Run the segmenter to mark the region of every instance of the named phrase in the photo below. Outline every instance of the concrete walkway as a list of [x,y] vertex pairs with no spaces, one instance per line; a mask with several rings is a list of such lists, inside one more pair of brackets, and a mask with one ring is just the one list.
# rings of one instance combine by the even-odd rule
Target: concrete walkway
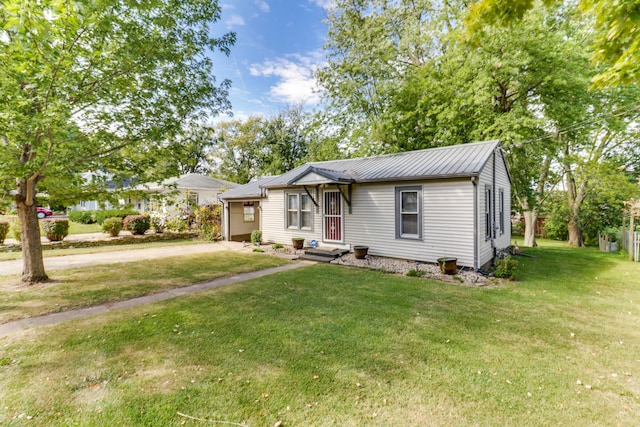
[[[132,307],[143,305],[222,286],[236,283],[309,265],[314,263],[298,261],[294,263],[278,267],[224,277],[209,281],[165,291],[128,300],[102,304],[96,306],[56,313],[8,322],[0,325],[0,337],[10,334],[42,326],[53,325],[59,323]],[[242,242],[222,241],[221,242],[185,245],[173,245],[140,249],[120,250],[109,252],[101,252],[44,258],[45,267],[47,271],[136,261],[174,256],[229,251],[252,252],[252,246],[245,246]],[[0,275],[20,274],[22,270],[22,259],[0,262]],[[95,233],[95,235],[78,235],[77,239],[98,238],[104,238],[104,233]]]
[[[221,242],[185,245],[176,245],[156,247],[142,249],[120,250],[109,252],[101,252],[53,257],[44,257],[45,270],[49,271],[97,265],[111,264],[122,262],[128,262],[180,255],[186,255],[204,253],[211,253],[221,251],[239,251],[243,250],[250,251],[251,248],[244,248],[242,242],[222,241]],[[0,275],[4,275],[21,274],[23,265],[22,259],[6,261],[0,261]]]
[[0,324],[0,337],[10,334],[19,332],[33,328],[50,325],[124,309],[157,302],[201,291],[248,280],[302,267],[314,263],[298,261],[294,263],[272,268],[220,278],[210,281],[170,290],[154,294],[117,302],[107,303],[91,307],[34,317]]

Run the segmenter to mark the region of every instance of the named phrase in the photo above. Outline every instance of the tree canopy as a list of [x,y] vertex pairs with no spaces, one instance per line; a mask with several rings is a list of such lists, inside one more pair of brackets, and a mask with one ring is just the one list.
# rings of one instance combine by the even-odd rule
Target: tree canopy
[[218,2],[209,0],[148,0],[143,2],[75,0],[46,0],[38,1],[6,0],[0,12],[0,171],[0,189],[4,198],[11,197],[17,206],[22,228],[25,264],[23,281],[46,280],[46,275],[36,254],[40,252],[38,223],[35,219],[36,196],[38,189],[48,191],[53,197],[58,192],[72,193],[83,186],[78,172],[97,171],[144,179],[161,178],[147,175],[159,171],[152,167],[159,147],[180,130],[185,122],[211,116],[229,109],[227,94],[230,81],[216,82],[210,52],[215,49],[228,53],[235,40],[233,32],[212,38],[212,24],[220,19],[221,8]]
[[[580,7],[593,22],[592,40],[590,49],[592,59],[595,64],[604,66],[604,70],[593,77],[593,81],[597,87],[636,83],[640,80],[640,2],[636,0],[579,0]],[[507,26],[520,19],[530,10],[536,6],[536,2],[532,0],[481,0],[471,6],[467,21],[472,34],[476,34],[483,31],[483,27],[487,24],[495,24]],[[548,6],[555,3],[561,3],[563,0],[544,0],[543,3]]]

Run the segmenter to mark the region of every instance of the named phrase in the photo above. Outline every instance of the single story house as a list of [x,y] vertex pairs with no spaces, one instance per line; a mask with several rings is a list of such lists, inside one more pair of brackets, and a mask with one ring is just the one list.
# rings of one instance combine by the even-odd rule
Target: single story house
[[137,198],[129,199],[128,202],[135,208],[142,212],[146,211],[157,210],[159,206],[166,208],[178,204],[187,203],[196,206],[202,206],[220,203],[219,196],[226,191],[238,187],[239,184],[220,179],[198,174],[186,174],[179,177],[170,178],[165,180],[159,184],[149,184],[142,186],[138,185],[135,189],[144,191],[148,195],[144,198]]
[[[167,179],[160,183],[141,184],[128,188],[133,194],[145,193],[144,197],[138,197],[131,195],[120,198],[115,206],[108,202],[100,202],[95,200],[79,202],[74,206],[69,210],[88,210],[113,209],[123,206],[130,206],[141,212],[155,210],[186,202],[200,206],[219,203],[219,196],[225,191],[238,187],[239,184],[199,174],[186,174],[181,176]],[[108,183],[108,190],[113,191],[116,187]]]
[[353,159],[307,163],[279,176],[266,178],[239,187],[220,196],[223,203],[223,235],[229,240],[244,240],[253,229],[261,229],[264,241],[290,244],[293,237],[303,237],[307,246],[314,240],[319,247],[351,249],[357,245],[369,246],[369,254],[434,263],[441,257],[456,257],[458,265],[478,269],[485,268],[493,262],[498,252],[510,246],[511,179],[500,141],[485,141],[402,153]]

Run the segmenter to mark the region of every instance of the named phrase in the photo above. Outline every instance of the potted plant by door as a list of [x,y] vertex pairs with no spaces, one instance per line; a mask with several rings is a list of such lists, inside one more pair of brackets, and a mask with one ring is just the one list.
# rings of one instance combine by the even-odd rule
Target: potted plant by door
[[302,249],[304,246],[304,240],[306,239],[299,237],[295,237],[293,238],[292,239],[292,244],[294,249]]
[[358,245],[353,247],[355,259],[365,259],[368,253],[368,246],[367,246]]
[[442,257],[437,260],[439,266],[442,273],[449,275],[454,275],[457,271],[457,258],[449,257]]

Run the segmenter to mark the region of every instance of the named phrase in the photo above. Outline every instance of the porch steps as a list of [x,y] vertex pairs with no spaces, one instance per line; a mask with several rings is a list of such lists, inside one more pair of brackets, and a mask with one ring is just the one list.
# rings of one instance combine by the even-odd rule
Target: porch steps
[[322,250],[324,249],[306,249],[304,253],[298,258],[300,259],[328,263],[344,254],[349,252],[348,250],[344,249]]

